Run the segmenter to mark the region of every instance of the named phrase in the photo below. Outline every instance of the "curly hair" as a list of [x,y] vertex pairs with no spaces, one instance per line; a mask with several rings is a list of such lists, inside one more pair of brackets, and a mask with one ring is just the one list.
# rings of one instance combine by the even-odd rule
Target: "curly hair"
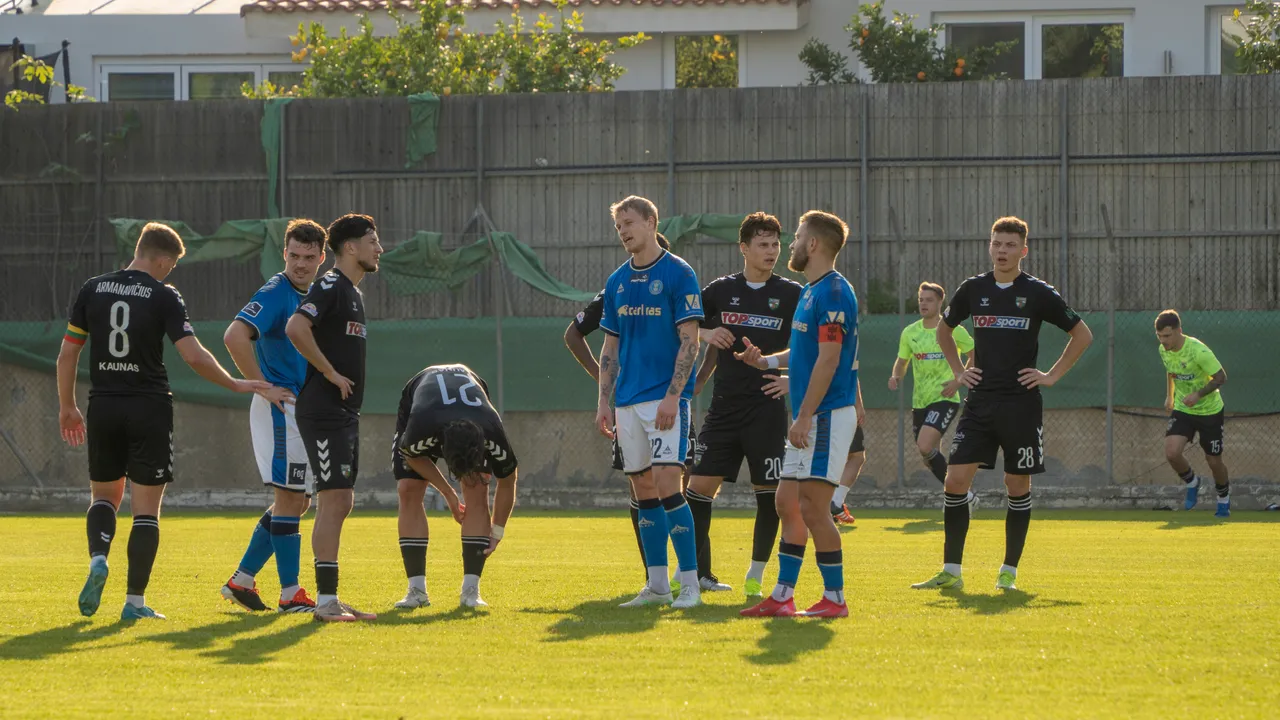
[[475,422],[468,420],[455,420],[445,425],[441,432],[441,453],[450,472],[456,479],[474,473],[482,473],[486,471],[485,437],[483,431]]

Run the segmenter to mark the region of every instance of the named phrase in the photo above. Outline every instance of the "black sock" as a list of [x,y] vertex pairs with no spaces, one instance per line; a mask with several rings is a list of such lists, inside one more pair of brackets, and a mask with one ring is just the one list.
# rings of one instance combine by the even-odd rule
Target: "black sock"
[[1193,470],[1189,468],[1186,472],[1179,474],[1180,479],[1182,479],[1184,483],[1189,484],[1195,480],[1195,474]]
[[925,462],[937,480],[941,483],[945,483],[946,472],[948,466],[945,458],[939,450],[935,449],[930,456],[925,458]]
[[425,576],[426,556],[429,540],[426,536],[421,538],[405,537],[399,538],[399,544],[406,575],[409,578],[420,576]]
[[950,493],[944,493],[944,527],[945,533],[944,556],[944,563],[955,564],[962,564],[965,542],[970,522],[967,493],[956,494]]
[[116,510],[115,506],[105,499],[99,499],[91,504],[87,512],[86,523],[90,557],[98,555],[105,556],[109,555],[112,540],[115,534],[117,521]]
[[713,498],[704,495],[691,490],[686,490],[685,495],[694,520],[694,526],[697,555],[698,578],[711,577],[711,552],[709,536],[713,503]]
[[757,507],[753,533],[753,539],[752,560],[756,562],[767,562],[770,558],[778,532],[780,521],[776,507],[776,489],[771,488],[767,490],[755,490],[755,496]]
[[630,517],[642,561],[642,573],[646,583],[648,582],[647,562],[645,557],[644,546],[640,533],[639,522],[639,508],[638,501],[633,498],[630,501]]
[[339,583],[339,569],[338,562],[321,561],[316,560],[314,564],[317,591],[317,595],[337,595]]
[[1220,501],[1229,497],[1230,487],[1229,481],[1225,484],[1215,485],[1216,494]]
[[127,583],[127,594],[143,596],[148,585],[158,548],[159,538],[158,517],[149,515],[135,515],[127,547],[128,560]]
[[1031,494],[1029,490],[1026,494],[1019,496],[1009,496],[1008,501],[1008,510],[1006,516],[1006,552],[1004,564],[1016,568],[1023,552],[1031,516]]
[[482,574],[486,559],[485,551],[488,547],[490,542],[489,536],[462,536],[462,554],[464,575],[474,575],[478,577]]

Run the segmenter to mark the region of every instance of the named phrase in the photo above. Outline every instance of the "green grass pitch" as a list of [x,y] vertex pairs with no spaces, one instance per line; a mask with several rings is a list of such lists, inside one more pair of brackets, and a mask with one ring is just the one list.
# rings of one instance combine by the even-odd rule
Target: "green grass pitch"
[[[739,619],[741,578],[750,554],[751,517],[744,513],[720,512],[712,525],[716,571],[736,592],[706,595],[706,606],[692,611],[618,609],[643,583],[633,536],[623,513],[555,514],[518,511],[481,584],[488,612],[461,612],[456,607],[461,568],[458,526],[434,512],[427,574],[433,607],[407,613],[390,609],[405,590],[393,514],[356,511],[343,534],[342,598],[381,617],[370,624],[322,625],[305,616],[250,615],[229,606],[217,592],[240,558],[255,516],[172,513],[162,518],[160,551],[147,599],[170,620],[118,624],[124,590],[128,519],[121,517],[104,604],[94,619],[80,618],[75,601],[88,565],[82,516],[0,517],[0,717],[456,718],[675,717],[1176,717],[1199,718],[1275,717],[1280,703],[1278,527],[1269,514],[1239,512],[1228,522],[1215,522],[1209,513],[1036,512],[1018,582],[1024,591],[1001,596],[992,588],[1003,551],[1003,513],[981,512],[968,537],[965,592],[946,595],[907,587],[939,569],[942,541],[940,512],[863,513],[843,537],[850,618],[836,621]],[[802,608],[820,597],[821,580],[809,556],[796,593]],[[273,602],[279,587],[270,562],[258,578],[264,599]],[[315,590],[305,541],[302,582]],[[771,586],[777,564],[771,558],[765,584]]]

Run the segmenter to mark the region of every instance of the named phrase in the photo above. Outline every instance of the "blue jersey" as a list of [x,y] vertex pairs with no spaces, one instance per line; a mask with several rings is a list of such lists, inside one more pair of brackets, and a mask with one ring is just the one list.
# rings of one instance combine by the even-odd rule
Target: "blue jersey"
[[306,375],[307,362],[292,344],[285,332],[287,322],[300,305],[304,293],[295,288],[284,273],[278,273],[270,278],[254,295],[246,306],[237,314],[235,319],[245,323],[255,330],[255,355],[265,380],[276,386],[287,388],[296,395],[300,392]]
[[[682,259],[666,251],[647,267],[637,268],[629,261],[612,273],[605,285],[600,329],[619,338],[620,373],[617,381],[615,403],[618,408],[664,399],[673,376],[676,359],[681,343],[677,329],[680,323],[690,320],[702,321],[701,289],[693,269]],[[696,375],[692,370],[680,397],[691,399]]]
[[856,401],[857,379],[857,344],[858,306],[856,296],[850,283],[838,272],[832,270],[817,281],[804,287],[792,323],[789,369],[793,419],[797,417],[800,406],[804,400],[818,356],[820,341],[841,342],[840,356],[834,375],[817,411],[825,411],[854,405]]

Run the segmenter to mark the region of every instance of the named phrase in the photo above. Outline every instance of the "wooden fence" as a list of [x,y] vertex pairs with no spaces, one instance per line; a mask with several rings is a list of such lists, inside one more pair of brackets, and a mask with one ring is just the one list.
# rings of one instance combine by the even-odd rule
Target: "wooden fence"
[[[404,167],[409,113],[404,99],[295,101],[286,108],[280,197],[283,214],[328,220],[350,210],[374,215],[390,247],[417,230],[440,230],[456,242],[479,202],[497,225],[537,249],[552,274],[582,289],[595,289],[623,259],[606,208],[628,193],[645,194],[670,214],[773,212],[789,227],[805,209],[825,208],[847,219],[853,231],[841,265],[874,311],[896,308],[897,259],[904,254],[909,289],[923,278],[954,284],[984,267],[986,232],[995,216],[1017,213],[1033,227],[1028,269],[1055,284],[1081,310],[1105,307],[1104,261],[1114,242],[1121,267],[1120,309],[1280,309],[1280,76],[1224,77],[1190,77],[682,91],[444,98],[437,152],[410,170]],[[228,219],[267,217],[267,172],[261,137],[263,103],[251,101],[88,104],[0,112],[0,282],[5,283],[0,319],[59,319],[84,277],[113,267],[114,246],[106,216],[181,220],[206,233]],[[256,265],[221,262],[182,267],[173,275],[195,317],[230,317],[260,282]],[[458,292],[396,298],[375,277],[367,290],[371,318],[493,315],[495,276],[488,271]],[[504,274],[506,314],[567,316],[578,308],[545,296]],[[700,242],[685,254],[704,280],[740,267],[738,252],[721,242]],[[1109,206],[1115,239],[1106,238],[1099,206]],[[900,221],[901,243],[889,221],[889,207]]]

